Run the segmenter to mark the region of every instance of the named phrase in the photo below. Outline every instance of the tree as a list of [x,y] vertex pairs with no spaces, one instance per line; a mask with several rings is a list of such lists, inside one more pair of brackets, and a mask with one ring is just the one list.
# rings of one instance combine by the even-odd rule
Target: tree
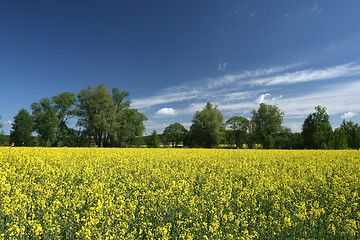
[[[0,132],[0,144],[3,144],[5,142],[5,138],[6,138],[4,134],[4,132],[2,129]],[[3,125],[0,121],[0,129],[4,126]],[[1,114],[0,116],[0,120],[1,120]]]
[[59,121],[57,117],[56,110],[51,104],[51,98],[42,98],[39,103],[34,102],[31,106],[32,112],[32,117],[34,124],[34,130],[39,134],[41,146],[49,146],[54,145],[58,131]]
[[130,109],[130,101],[124,101],[129,96],[129,92],[121,91],[116,88],[112,88],[112,95],[108,90],[104,84],[101,84],[94,88],[90,86],[80,91],[78,95],[79,108],[78,113],[79,118],[78,125],[84,127],[94,138],[97,145],[101,147],[106,146],[126,145],[132,142],[136,136],[140,136],[144,129],[143,121],[147,118],[135,109]]
[[239,116],[234,116],[232,117],[226,121],[226,125],[229,126],[232,131],[235,141],[236,147],[238,148],[244,144],[245,142],[250,148],[251,143],[250,142],[250,136],[251,122],[247,119],[243,117]]
[[284,114],[281,110],[279,110],[277,106],[273,105],[268,105],[264,103],[261,103],[258,110],[252,110],[253,137],[257,144],[261,144],[265,148],[273,148],[275,145],[275,141],[276,139],[283,129],[282,123]]
[[154,130],[150,136],[145,137],[145,140],[144,138],[146,145],[150,148],[158,148],[159,146],[160,140],[158,135],[156,131]]
[[337,149],[346,149],[348,148],[348,144],[347,137],[345,133],[341,128],[336,128],[334,132],[334,148]]
[[33,131],[33,121],[30,114],[27,110],[23,109],[22,108],[14,118],[14,122],[12,125],[12,129],[10,133],[10,141],[16,145],[14,146],[31,146],[32,144],[32,135],[31,135]]
[[112,140],[112,145],[124,147],[132,146],[136,138],[142,136],[143,132],[145,130],[144,121],[148,120],[144,114],[140,113],[135,109],[125,108],[127,109],[123,109],[121,114],[118,113],[118,120],[120,124],[118,126],[112,135],[111,142]]
[[68,146],[74,146],[74,145],[73,141],[76,134],[75,133],[76,130],[72,129],[68,127],[68,120],[76,116],[76,101],[77,103],[76,97],[74,93],[65,92],[53,97],[52,98],[52,104],[55,110],[56,110],[56,114],[59,121],[59,123],[57,135],[57,142],[61,141],[63,145]]
[[329,149],[333,148],[334,141],[333,137],[333,133],[331,125],[329,121],[329,116],[326,111],[326,107],[316,106],[315,108],[315,112],[308,115],[304,122],[302,126],[302,131],[301,136],[302,134],[303,143],[305,148],[314,149]]
[[113,106],[112,97],[108,90],[104,84],[100,84],[100,85],[94,88],[90,86],[85,89],[81,90],[78,95],[79,109],[78,116],[79,114],[78,125],[82,126],[90,131],[92,136],[95,138],[96,143],[99,147],[103,147],[105,141],[109,139],[115,111]]
[[222,113],[218,110],[217,106],[213,107],[209,101],[202,111],[198,111],[194,114],[189,134],[187,137],[187,144],[191,146],[209,148],[217,146],[219,142],[222,131],[223,127],[224,129],[223,117]]
[[[345,138],[347,145],[348,146],[345,148],[358,149],[360,148],[360,126],[356,123],[355,123],[350,120],[349,121],[343,120],[341,125],[335,131],[337,130],[338,134],[339,134]],[[337,143],[336,141],[335,146],[336,148],[339,140],[339,136],[335,135],[335,139],[337,136]]]
[[172,142],[172,146],[174,147],[177,147],[179,143],[183,141],[185,136],[187,132],[187,130],[182,124],[178,123],[173,123],[175,124],[170,124],[170,125],[166,127],[163,133],[164,137],[168,142]]

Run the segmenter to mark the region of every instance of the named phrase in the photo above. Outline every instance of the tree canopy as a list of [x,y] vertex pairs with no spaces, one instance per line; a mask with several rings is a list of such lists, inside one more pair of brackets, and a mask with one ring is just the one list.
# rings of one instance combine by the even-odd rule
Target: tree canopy
[[217,106],[213,107],[209,101],[205,107],[202,111],[198,111],[194,114],[191,127],[190,126],[190,131],[188,139],[188,145],[198,147],[202,147],[209,148],[217,146],[219,143],[221,132],[224,129],[223,116],[217,107]]
[[302,131],[301,136],[302,134],[303,143],[305,148],[314,149],[328,149],[333,148],[334,143],[332,127],[329,121],[329,116],[326,111],[326,108],[321,106],[315,106],[315,113],[310,113],[304,121],[302,127]]
[[282,123],[284,114],[278,107],[274,105],[269,105],[262,102],[257,110],[253,110],[252,113],[253,135],[256,143],[261,144],[265,148],[274,148],[276,139],[282,131],[283,129]]
[[171,142],[173,146],[173,147],[177,147],[179,143],[183,141],[185,136],[186,135],[188,131],[187,130],[182,124],[178,123],[173,123],[175,124],[170,124],[170,125],[166,127],[163,133],[164,139],[166,139],[167,142]]
[[33,140],[32,136],[33,128],[33,122],[30,114],[27,110],[23,109],[22,108],[14,118],[14,121],[12,125],[12,129],[10,133],[10,141],[16,145],[14,146],[31,146]]
[[232,130],[235,141],[236,146],[237,148],[243,146],[241,145],[246,144],[249,146],[251,145],[250,138],[251,121],[241,116],[233,116],[226,121],[226,125]]
[[78,95],[79,108],[78,113],[79,118],[78,125],[83,127],[88,130],[94,138],[97,145],[101,147],[115,145],[125,145],[133,140],[135,136],[140,136],[144,129],[143,121],[147,120],[147,118],[136,110],[130,108],[130,101],[125,100],[129,95],[129,93],[115,88],[112,89],[112,95],[108,90],[104,84],[101,84],[95,88],[90,86],[80,91]]

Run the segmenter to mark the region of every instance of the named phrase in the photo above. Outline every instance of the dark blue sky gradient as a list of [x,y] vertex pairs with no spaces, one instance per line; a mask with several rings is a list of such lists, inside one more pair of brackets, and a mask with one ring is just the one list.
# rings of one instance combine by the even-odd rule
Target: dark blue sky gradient
[[[140,108],[149,118],[147,131],[160,130],[165,126],[176,121],[189,125],[192,117],[191,106],[211,101],[220,107],[229,104],[220,93],[249,92],[254,93],[247,99],[238,99],[231,103],[254,102],[263,94],[269,93],[273,97],[267,99],[269,104],[285,104],[286,97],[302,96],[313,91],[320,91],[339,82],[358,83],[360,75],[356,73],[359,62],[360,42],[359,13],[360,1],[237,1],[233,0],[225,1],[135,1],[14,1],[0,2],[0,113],[6,134],[10,131],[13,116],[22,108],[30,110],[31,103],[67,91],[77,93],[83,88],[104,83],[109,88],[116,87],[130,92],[133,103],[156,98],[184,89],[188,92],[199,91],[197,97],[182,100],[157,103]],[[332,79],[268,86],[247,84],[252,78],[236,79],[237,86],[220,85],[207,96],[203,95],[211,90],[201,88],[211,79],[216,79],[224,76],[290,66],[281,72],[262,74],[262,78],[294,72],[327,69],[346,64],[355,64],[351,71]],[[329,105],[328,110],[333,112],[333,125],[339,124],[342,114],[352,112],[357,120],[360,112],[355,106],[340,112],[338,106]],[[224,107],[225,118],[235,114],[249,117],[251,109],[238,106],[241,111],[228,111],[228,107]],[[299,124],[307,114],[290,116],[286,121],[295,130],[299,130]],[[177,113],[166,115],[156,113],[163,108],[172,108]],[[309,114],[317,103],[307,108]],[[276,102],[276,97],[283,98],[282,102]]]

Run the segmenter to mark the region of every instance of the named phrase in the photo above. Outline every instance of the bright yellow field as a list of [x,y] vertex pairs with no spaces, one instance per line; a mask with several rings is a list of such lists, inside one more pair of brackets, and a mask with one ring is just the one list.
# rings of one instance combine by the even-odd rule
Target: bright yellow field
[[0,149],[0,238],[31,239],[252,239],[360,239],[360,151],[300,151],[262,150],[213,150],[191,149],[131,149],[13,148],[5,147]]

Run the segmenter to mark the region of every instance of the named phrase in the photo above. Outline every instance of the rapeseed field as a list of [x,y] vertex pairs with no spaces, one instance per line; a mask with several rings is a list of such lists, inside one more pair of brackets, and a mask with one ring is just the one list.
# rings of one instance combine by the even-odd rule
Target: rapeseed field
[[231,150],[179,149],[119,149],[77,148],[25,148],[3,147],[0,151],[0,239],[360,239],[360,151],[356,150],[326,151],[302,150]]

